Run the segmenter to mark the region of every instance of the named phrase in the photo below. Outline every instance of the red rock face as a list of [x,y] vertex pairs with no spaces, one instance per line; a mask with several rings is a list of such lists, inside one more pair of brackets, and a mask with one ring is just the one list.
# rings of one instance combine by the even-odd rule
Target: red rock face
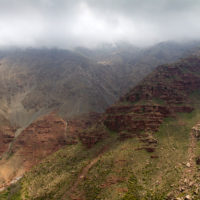
[[16,140],[13,145],[12,150],[16,157],[17,156],[22,157],[24,162],[25,168],[29,169],[30,167],[39,162],[44,158],[49,155],[56,151],[65,145],[66,145],[66,122],[55,114],[51,112],[51,114],[43,117],[37,120],[24,130]]
[[34,165],[39,162],[44,158],[49,155],[66,145],[76,144],[78,141],[78,136],[80,131],[85,129],[89,127],[90,125],[98,120],[101,115],[93,113],[75,119],[69,120],[66,122],[61,118],[54,113],[50,114],[45,116],[37,120],[24,130],[16,140],[13,145],[12,150],[15,155],[23,158],[25,167],[28,169]]
[[[164,117],[167,117],[171,115],[171,114],[170,110],[164,107],[160,106],[147,106],[141,105],[143,106],[133,106],[130,108],[128,113],[119,113],[112,115],[113,114],[108,114],[105,119],[104,123],[110,130],[118,132],[123,131],[133,132],[135,133],[139,131],[148,130],[157,131],[157,130],[159,126],[162,122]],[[117,111],[119,108],[116,107]],[[113,109],[115,108],[111,108],[111,110]],[[113,112],[116,113],[116,111]]]
[[121,99],[121,101],[127,101],[135,103],[140,100],[150,100],[154,98],[157,98],[164,101],[168,104],[179,104],[186,103],[187,98],[190,93],[194,91],[199,90],[200,86],[200,76],[199,78],[200,70],[200,58],[189,58],[178,63],[170,66],[161,66],[157,68],[157,70],[145,79],[144,82],[137,86]]
[[151,105],[138,105],[134,106],[134,105],[129,107],[129,111],[127,111],[127,107],[125,107],[124,113],[123,110],[123,106],[109,108],[106,113],[107,114],[104,121],[104,125],[111,130],[117,132],[119,132],[120,136],[120,138],[131,137],[131,135],[135,135],[140,133],[142,131],[147,131],[154,132],[158,131],[159,128],[162,123],[164,118],[169,117],[173,117],[176,112],[190,112],[194,109],[193,108],[185,106],[179,106],[173,107],[165,106]]
[[[87,129],[94,125],[99,124],[99,121],[101,121],[102,114],[96,113],[89,113],[89,114],[85,116],[81,116],[81,117],[75,120],[70,121],[69,124],[74,124],[76,128],[76,132],[77,137],[81,140],[81,142],[89,148],[93,146],[95,144],[100,140],[105,137],[106,133],[105,131],[96,131],[96,129],[92,130]],[[78,127],[80,128],[77,129],[77,127]]]
[[108,135],[108,133],[104,130],[101,129],[101,126],[100,128],[96,127],[96,128],[89,130],[82,131],[79,135],[79,137],[82,143],[89,148],[90,148],[98,142],[103,139],[107,137]]
[[18,137],[14,138],[14,134],[16,130],[12,129],[7,126],[1,129],[0,134],[0,139],[1,137],[0,144],[1,144],[0,149],[1,153],[7,153],[5,159],[0,160],[0,188],[3,186],[8,186],[11,182],[17,178],[22,176],[26,171],[30,169],[36,164],[40,162],[49,155],[53,153],[61,148],[66,145],[78,143],[78,138],[80,131],[86,129],[93,123],[97,121],[101,115],[93,113],[69,120],[66,122],[55,113],[51,113],[38,119],[30,125],[24,130],[21,133]]
[[85,130],[93,124],[94,124],[100,119],[101,115],[102,114],[96,113],[88,113],[88,114],[77,117],[73,119],[67,121],[67,144],[74,144],[78,142],[78,138],[81,137],[81,134],[84,138],[84,135],[82,135],[82,131]]

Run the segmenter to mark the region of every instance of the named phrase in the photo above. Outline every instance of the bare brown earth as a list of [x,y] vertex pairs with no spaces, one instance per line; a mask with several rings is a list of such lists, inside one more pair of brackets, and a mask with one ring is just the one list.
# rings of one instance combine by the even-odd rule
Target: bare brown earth
[[190,132],[190,138],[188,152],[188,158],[185,164],[185,168],[183,172],[183,176],[180,181],[179,192],[183,192],[187,194],[190,187],[197,186],[195,182],[196,181],[195,177],[196,171],[196,163],[195,161],[196,155],[195,151],[197,147],[196,145],[196,141],[197,142],[193,132]]

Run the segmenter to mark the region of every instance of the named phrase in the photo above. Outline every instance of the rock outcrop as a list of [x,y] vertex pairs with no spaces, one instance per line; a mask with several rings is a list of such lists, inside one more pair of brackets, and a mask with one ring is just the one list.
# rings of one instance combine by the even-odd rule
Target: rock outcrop
[[[162,123],[165,118],[170,117],[174,117],[176,112],[190,112],[194,109],[193,108],[188,106],[179,106],[174,107],[157,105],[135,105],[126,107],[128,106],[122,107],[124,106],[119,106],[112,107],[107,110],[106,115],[104,122],[104,125],[108,128],[113,131],[119,132],[119,133],[122,138],[137,134],[141,132],[142,131],[149,131],[154,132],[158,131],[159,127]],[[130,134],[124,134],[124,131],[128,132]],[[128,112],[127,110],[128,107]],[[124,110],[125,112],[122,111]]]
[[200,137],[200,123],[197,124],[197,125],[192,128],[192,130],[195,136],[199,141]]
[[98,122],[98,121],[101,117],[101,115],[100,113],[96,113],[92,112],[94,113],[90,113],[68,120],[67,123],[67,144],[76,144],[78,141],[79,136],[83,142],[84,144],[84,140],[85,136],[87,139],[87,133],[82,130],[87,130],[89,127]]

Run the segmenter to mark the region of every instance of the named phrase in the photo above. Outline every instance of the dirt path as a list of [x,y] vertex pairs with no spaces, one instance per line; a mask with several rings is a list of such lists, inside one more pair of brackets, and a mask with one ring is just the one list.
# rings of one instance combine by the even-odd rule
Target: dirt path
[[196,177],[195,179],[196,171],[196,160],[195,162],[196,155],[195,151],[196,151],[197,140],[192,130],[190,133],[189,145],[188,152],[188,157],[184,167],[183,174],[183,175],[180,181],[178,190],[177,195],[182,194],[180,193],[184,194],[183,193],[187,196],[188,194],[190,197],[191,189],[191,188],[195,188],[199,186],[196,185]]
[[190,139],[188,151],[188,159],[186,164],[186,168],[184,172],[185,179],[186,177],[187,179],[192,181],[194,175],[196,170],[196,164],[195,159],[196,153],[195,155],[196,143],[196,139],[192,131],[190,133]]
[[78,198],[75,196],[75,192],[78,186],[81,182],[87,175],[89,170],[98,162],[103,154],[108,150],[110,145],[108,144],[104,146],[103,146],[97,154],[97,156],[91,160],[91,161],[88,165],[83,168],[77,179],[73,185],[67,193],[63,196],[62,200],[66,200],[67,197],[71,198],[73,200],[82,200],[82,198]]

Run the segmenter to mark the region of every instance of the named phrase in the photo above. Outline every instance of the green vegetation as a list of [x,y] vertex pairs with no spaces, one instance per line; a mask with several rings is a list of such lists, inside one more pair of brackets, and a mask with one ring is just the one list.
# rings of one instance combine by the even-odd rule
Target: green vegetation
[[140,195],[139,192],[141,188],[140,187],[138,184],[137,178],[133,175],[129,178],[127,185],[128,190],[124,197],[123,196],[122,200],[136,200],[140,199]]
[[20,181],[19,183],[11,185],[9,188],[0,194],[0,200],[22,200],[21,195],[21,186]]
[[[164,200],[168,192],[175,190],[182,175],[185,166],[180,163],[184,163],[187,159],[188,140],[190,131],[193,125],[197,123],[200,118],[199,104],[194,112],[187,114],[179,114],[176,119],[172,118],[165,119],[165,121],[161,126],[159,131],[153,135],[158,141],[158,146],[155,153],[149,153],[144,150],[136,150],[144,145],[139,139],[135,138],[122,141],[116,140],[116,134],[111,134],[110,138],[99,143],[91,149],[86,149],[80,144],[69,146],[57,152],[48,158],[42,163],[36,167],[30,172],[26,174],[24,178],[17,184],[18,190],[14,192],[10,189],[0,195],[0,199],[8,199],[8,194],[10,199],[25,199],[30,200],[61,199],[64,194],[72,187],[83,168],[88,165],[91,161],[106,144],[110,147],[100,156],[99,160],[90,168],[85,179],[82,179],[75,189],[74,195],[84,195],[87,200],[99,199],[120,200]],[[151,156],[158,156],[152,159]]]

